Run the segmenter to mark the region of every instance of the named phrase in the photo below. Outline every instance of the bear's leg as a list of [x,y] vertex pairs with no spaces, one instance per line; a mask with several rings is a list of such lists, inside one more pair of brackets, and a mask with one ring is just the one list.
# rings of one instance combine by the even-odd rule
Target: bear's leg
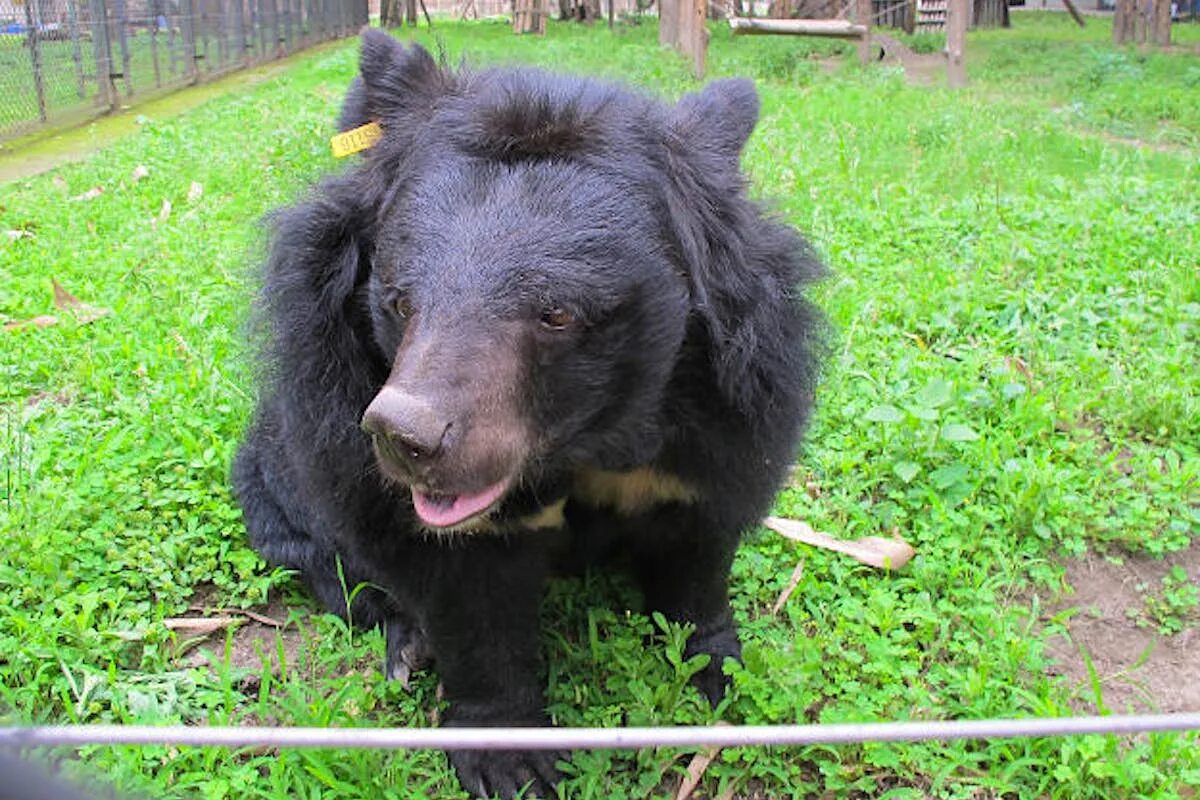
[[[523,531],[504,536],[463,536],[452,542],[424,542],[413,556],[405,582],[414,588],[412,602],[420,604],[422,624],[428,635],[449,706],[443,722],[450,727],[499,726],[542,726],[547,724],[539,635],[539,615],[548,559],[537,532]],[[465,790],[478,796],[514,797],[526,786],[526,796],[555,797],[553,786],[560,776],[554,764],[563,755],[556,751],[453,751],[447,755]]]
[[685,658],[704,653],[711,657],[709,664],[693,677],[693,681],[714,707],[724,695],[728,680],[722,668],[725,657],[741,661],[741,650],[728,597],[728,577],[738,539],[736,532],[722,533],[695,509],[676,506],[653,515],[638,526],[640,530],[632,539],[634,550],[634,571],[644,593],[647,611],[658,611],[672,621],[691,623],[696,627],[687,644]]
[[[406,682],[410,672],[428,664],[428,647],[418,626],[404,615],[393,600],[371,584],[355,591],[364,580],[358,571],[343,561],[340,576],[338,568],[338,556],[332,547],[313,537],[292,522],[264,476],[263,437],[260,428],[253,428],[233,460],[232,473],[235,494],[241,506],[251,546],[270,563],[298,571],[325,608],[365,629],[383,624],[387,640],[387,654],[383,670],[388,678]],[[347,597],[354,595],[348,614]]]

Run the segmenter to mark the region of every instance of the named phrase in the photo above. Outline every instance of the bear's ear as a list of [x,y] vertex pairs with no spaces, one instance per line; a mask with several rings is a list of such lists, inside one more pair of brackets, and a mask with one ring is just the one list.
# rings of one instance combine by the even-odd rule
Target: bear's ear
[[769,404],[784,374],[811,379],[802,360],[792,365],[784,364],[794,353],[811,351],[818,328],[811,311],[798,296],[799,287],[820,277],[823,269],[804,240],[788,227],[769,219],[746,195],[744,178],[739,168],[740,154],[757,120],[759,104],[753,85],[747,80],[716,81],[699,94],[687,96],[671,110],[666,137],[668,181],[664,184],[666,217],[682,267],[688,278],[693,316],[703,324],[713,372],[719,391],[732,406],[749,414]]
[[760,102],[753,81],[735,78],[715,81],[709,84],[699,93],[684,96],[673,110],[672,131],[686,145],[719,157],[732,158],[736,163],[758,120]]
[[385,130],[403,123],[405,117],[428,110],[439,96],[451,90],[454,83],[453,76],[441,67],[427,50],[416,44],[406,46],[388,34],[377,29],[367,28],[362,32],[360,58],[360,74],[352,83],[343,105],[339,126],[343,128],[356,127],[372,120],[381,122]]
[[345,132],[363,126],[373,120],[367,109],[367,101],[366,90],[361,77],[355,76],[344,98],[337,125],[338,132]]

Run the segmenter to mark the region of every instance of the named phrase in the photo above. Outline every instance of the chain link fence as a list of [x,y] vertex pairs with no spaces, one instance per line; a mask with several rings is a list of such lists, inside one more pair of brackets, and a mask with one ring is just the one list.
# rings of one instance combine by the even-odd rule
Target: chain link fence
[[190,84],[260,62],[278,58],[325,40],[353,35],[368,21],[368,0],[0,0],[0,140],[32,131],[47,124],[85,118],[118,108],[130,99]]

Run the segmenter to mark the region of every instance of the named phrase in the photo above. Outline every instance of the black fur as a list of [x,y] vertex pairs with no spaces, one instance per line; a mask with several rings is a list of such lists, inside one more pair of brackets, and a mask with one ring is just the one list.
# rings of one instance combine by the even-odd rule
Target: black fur
[[[447,693],[449,725],[545,724],[537,622],[543,583],[555,564],[571,557],[628,556],[650,608],[697,626],[688,650],[713,656],[697,684],[715,702],[724,689],[721,660],[740,655],[726,587],[738,535],[766,513],[789,465],[812,405],[821,345],[822,319],[799,291],[823,272],[802,238],[748,201],[738,159],[758,116],[758,98],[748,81],[719,81],[672,107],[619,87],[523,69],[454,74],[421,50],[367,30],[360,68],[339,120],[343,130],[378,119],[386,135],[345,173],[325,180],[305,202],[278,214],[262,284],[267,372],[257,413],[234,462],[234,481],[253,546],[272,562],[299,569],[328,608],[347,614],[336,564],[339,555],[348,588],[365,579],[384,589],[362,592],[350,612],[356,622],[387,626],[389,673],[432,654]],[[468,791],[513,795],[526,783],[545,795],[556,777],[551,754],[453,753],[450,758]],[[504,495],[465,532],[431,532],[413,510],[418,495],[435,504],[480,497],[487,486],[504,486]],[[608,480],[616,499],[590,487]]]

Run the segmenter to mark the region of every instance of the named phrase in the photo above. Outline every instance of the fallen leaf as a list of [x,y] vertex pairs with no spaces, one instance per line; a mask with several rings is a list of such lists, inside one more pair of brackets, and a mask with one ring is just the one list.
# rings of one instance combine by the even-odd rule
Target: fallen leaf
[[57,280],[52,278],[52,284],[54,295],[54,306],[61,310],[68,310],[72,313],[79,324],[88,324],[111,313],[111,309],[103,308],[82,302],[76,297],[69,293]]
[[89,201],[103,194],[104,190],[102,186],[96,186],[83,193],[70,198],[71,201]]
[[26,407],[31,408],[35,407],[46,401],[59,405],[68,405],[72,402],[70,396],[64,392],[55,393],[47,392],[37,392],[26,399],[25,403]]
[[42,315],[26,320],[5,323],[3,327],[7,331],[17,331],[28,327],[43,328],[55,325],[59,322],[57,317],[49,315]]
[[[719,753],[721,749],[714,747],[698,752],[693,756],[681,781],[675,796],[675,800],[688,800],[699,784],[706,770]],[[717,722],[716,725],[726,725],[729,723]]]
[[131,173],[131,178],[135,183],[149,176],[149,170],[146,166],[138,164]]
[[777,615],[793,592],[802,578],[805,563],[802,558],[797,564],[792,573],[788,583],[784,590],[780,594],[772,608],[772,615]]
[[1033,391],[1034,385],[1034,379],[1031,371],[1027,363],[1020,356],[1009,356],[1005,358],[1005,362],[1008,367],[1018,372],[1024,379],[1031,392]]
[[33,238],[33,233],[27,230],[19,229],[15,230],[10,230],[6,231],[6,235],[10,240],[14,241],[25,238]]
[[769,516],[762,524],[790,539],[824,549],[843,553],[863,563],[880,569],[895,570],[907,564],[916,553],[913,547],[897,537],[892,539],[870,536],[854,540],[842,540],[822,532],[817,532],[803,521]]
[[169,618],[163,619],[163,624],[167,629],[184,635],[204,637],[216,632],[241,623],[242,619],[230,616],[223,616],[219,617],[201,617]]
[[193,181],[190,185],[189,191],[186,198],[188,203],[194,203],[200,199],[203,194],[203,187],[200,183]]
[[160,222],[166,222],[170,217],[172,209],[172,205],[168,199],[164,199],[157,219]]

